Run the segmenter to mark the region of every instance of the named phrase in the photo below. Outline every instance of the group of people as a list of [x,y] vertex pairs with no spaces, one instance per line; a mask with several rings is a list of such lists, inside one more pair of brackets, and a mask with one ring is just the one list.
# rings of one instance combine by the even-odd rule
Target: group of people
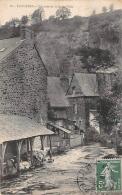
[[4,174],[5,176],[9,176],[10,174],[10,176],[14,175],[18,173],[18,171],[22,171],[27,170],[31,168],[31,166],[36,167],[41,166],[43,165],[47,155],[49,156],[49,160],[50,158],[51,160],[52,156],[49,150],[35,150],[34,152],[33,150],[33,155],[31,160],[28,155],[28,158],[26,153],[25,153],[21,156],[21,160],[18,166],[17,157],[18,156],[13,156],[12,158],[6,159],[5,163],[4,164]]

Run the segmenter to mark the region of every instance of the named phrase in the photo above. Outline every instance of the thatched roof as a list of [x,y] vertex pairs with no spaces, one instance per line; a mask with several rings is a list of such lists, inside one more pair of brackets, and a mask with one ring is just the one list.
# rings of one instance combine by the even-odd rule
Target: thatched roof
[[81,89],[83,96],[98,96],[98,87],[97,83],[96,74],[82,73],[75,73],[76,78],[78,81],[79,85],[81,88]]
[[25,139],[30,137],[34,137],[42,135],[49,135],[53,134],[53,132],[49,130],[44,126],[40,125],[42,124],[37,123],[31,119],[28,118],[23,116],[11,115],[0,114],[0,144],[4,142],[16,140]]
[[0,40],[0,60],[2,60],[4,58],[17,47],[21,44],[21,42],[20,38],[16,37],[18,38],[15,37],[15,38],[6,39]]
[[65,93],[61,85],[60,78],[58,77],[48,77],[48,94],[49,102],[51,107],[68,107],[69,105],[69,103],[67,97],[66,98]]

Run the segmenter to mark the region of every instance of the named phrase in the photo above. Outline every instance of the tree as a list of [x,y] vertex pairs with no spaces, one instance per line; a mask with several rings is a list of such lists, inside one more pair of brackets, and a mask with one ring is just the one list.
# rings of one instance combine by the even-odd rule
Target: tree
[[11,20],[5,23],[6,26],[14,28],[18,27],[20,24],[20,20],[17,18],[12,18]]
[[7,31],[8,31],[7,34],[9,34],[10,37],[14,37],[19,36],[20,32],[20,23],[21,23],[19,19],[18,18],[14,18],[10,20],[11,21],[6,22],[4,26]]
[[36,24],[38,23],[42,23],[42,21],[44,17],[44,11],[43,7],[41,7],[39,8],[32,13],[31,17],[32,21]]
[[21,21],[22,24],[27,24],[28,20],[28,17],[26,16],[22,16]]
[[107,68],[113,66],[115,62],[114,63],[114,59],[112,55],[109,50],[104,50],[97,48],[91,48],[86,46],[86,47],[81,48],[76,50],[75,53],[76,55],[81,56],[81,59],[80,59],[84,66],[82,67],[86,69],[87,69],[88,72],[92,72],[93,70],[93,72],[100,68]]
[[114,9],[114,5],[112,3],[109,7],[110,12],[112,12]]
[[92,14],[93,16],[96,15],[96,10],[93,10]]
[[111,132],[113,127],[115,127],[119,122],[120,124],[121,112],[121,107],[120,109],[122,94],[122,83],[119,77],[117,77],[114,82],[111,91],[110,89],[106,90],[102,96],[100,98],[100,102],[99,100],[98,106],[99,118],[100,124],[104,125],[104,126],[106,133],[110,133]]
[[69,9],[66,7],[63,7],[59,8],[56,12],[56,18],[60,20],[63,20],[69,18],[70,15],[71,17],[71,13],[70,9]]
[[107,12],[107,8],[105,6],[102,8],[102,12],[105,13]]

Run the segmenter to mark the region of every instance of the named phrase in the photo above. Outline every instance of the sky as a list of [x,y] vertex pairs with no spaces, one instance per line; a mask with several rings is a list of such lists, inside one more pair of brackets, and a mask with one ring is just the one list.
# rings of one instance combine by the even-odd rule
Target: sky
[[16,17],[20,18],[24,15],[29,15],[36,9],[40,6],[41,6],[44,8],[45,12],[45,18],[47,18],[51,15],[55,15],[56,10],[61,6],[65,6],[69,7],[72,13],[72,16],[76,15],[85,16],[89,16],[94,11],[92,10],[96,10],[96,13],[100,13],[102,11],[102,7],[105,6],[108,8],[112,4],[114,5],[114,9],[122,9],[122,0],[0,0],[0,23],[3,24],[13,18],[17,18]]

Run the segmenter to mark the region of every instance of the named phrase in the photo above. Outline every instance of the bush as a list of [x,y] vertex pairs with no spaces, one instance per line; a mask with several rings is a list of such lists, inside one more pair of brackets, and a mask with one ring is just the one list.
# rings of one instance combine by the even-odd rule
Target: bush
[[85,137],[85,142],[87,143],[94,142],[98,142],[102,144],[102,145],[107,147],[111,147],[111,142],[110,137],[107,133],[99,134],[93,127],[89,127],[86,132]]
[[90,127],[86,130],[85,139],[86,143],[93,142],[100,142],[100,134],[94,129],[96,128]]
[[107,146],[108,141],[110,136],[108,134],[104,133],[105,134],[100,135],[100,141],[99,139],[100,143],[104,146]]

